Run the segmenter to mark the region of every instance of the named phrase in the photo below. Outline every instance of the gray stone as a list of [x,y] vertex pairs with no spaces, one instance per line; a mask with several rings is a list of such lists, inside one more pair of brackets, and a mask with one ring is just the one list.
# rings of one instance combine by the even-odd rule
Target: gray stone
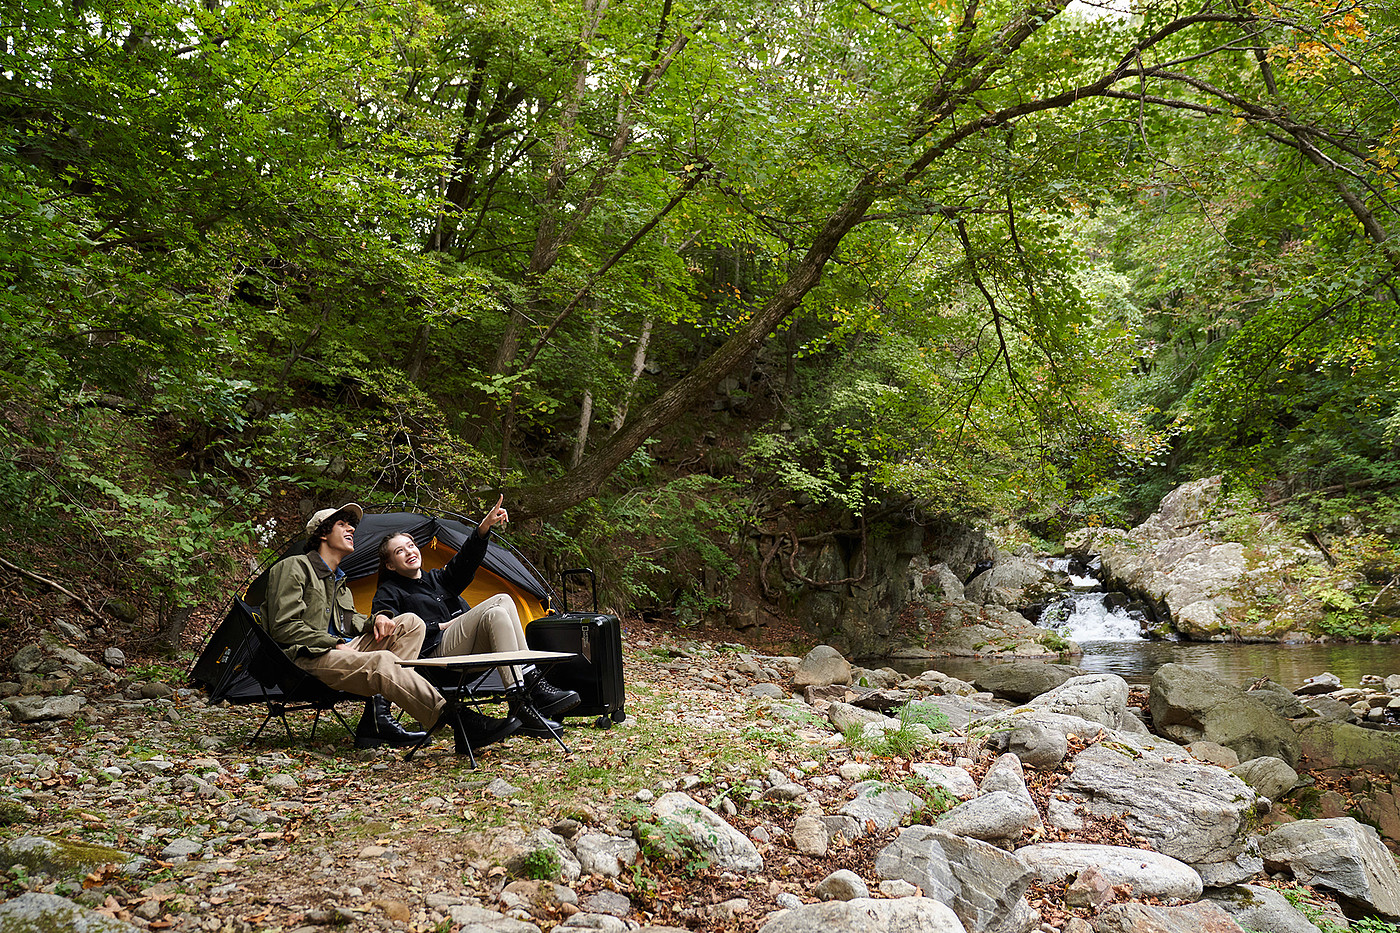
[[1298,780],[1298,774],[1282,760],[1267,756],[1263,756],[1237,765],[1229,769],[1234,774],[1251,786],[1256,792],[1272,801],[1285,794],[1295,786]]
[[750,685],[744,689],[744,693],[749,696],[776,699],[780,699],[785,698],[786,694],[782,687],[775,683],[766,682]]
[[830,834],[823,820],[819,817],[803,815],[797,818],[790,833],[793,846],[800,854],[820,857],[826,855],[830,839]]
[[828,875],[812,889],[812,895],[824,901],[836,900],[841,901],[849,901],[859,898],[869,898],[869,891],[864,881],[852,871],[845,869],[840,869]]
[[1116,730],[1123,725],[1129,692],[1126,681],[1117,675],[1105,673],[1078,675],[1050,691],[1030,701],[1027,705],[1033,709],[1075,717],[1100,724]]
[[16,722],[33,722],[49,720],[65,720],[76,716],[84,704],[84,698],[77,695],[70,695],[50,697],[24,695],[7,698],[2,702]]
[[1041,881],[1058,883],[1088,868],[1096,869],[1113,885],[1128,885],[1135,897],[1174,898],[1185,901],[1195,901],[1201,896],[1203,885],[1199,874],[1187,864],[1152,851],[1118,846],[1071,843],[1041,843],[1018,848],[1015,854],[1026,863]]
[[1006,848],[1012,847],[1029,829],[1042,825],[1037,810],[1027,800],[1006,791],[995,791],[971,799],[941,814],[935,824],[939,829],[958,835],[981,840]]
[[880,879],[898,879],[917,886],[928,896],[950,906],[969,933],[1019,933],[1029,927],[1021,925],[1029,914],[1024,895],[1034,876],[1029,867],[1013,854],[983,842],[956,836],[929,826],[913,826],[903,829],[896,838],[877,855],[875,873]]
[[1186,747],[1191,754],[1193,758],[1228,769],[1232,769],[1240,763],[1239,756],[1231,749],[1208,740],[1200,740],[1189,743]]
[[637,861],[639,848],[634,839],[595,832],[586,832],[574,839],[575,853],[582,872],[595,873],[615,878]]
[[875,711],[863,709],[854,705],[838,701],[831,702],[827,708],[827,715],[833,726],[841,733],[851,728],[861,728],[868,724],[878,724],[891,728],[898,728],[898,721]]
[[955,798],[966,800],[976,795],[977,789],[975,781],[969,772],[962,768],[930,762],[916,762],[911,767],[912,772],[930,785],[942,789]]
[[1036,721],[1026,721],[1013,728],[1007,735],[1005,751],[1015,755],[1025,766],[1043,770],[1054,770],[1068,755],[1068,740],[1065,733]]
[[104,650],[104,662],[111,667],[124,667],[126,663],[126,658],[123,652],[118,647],[110,646]]
[[1303,753],[1308,758],[1310,769],[1325,770],[1337,768],[1374,770],[1385,773],[1395,773],[1400,757],[1400,733],[1365,728],[1346,722],[1312,719],[1297,721],[1295,725]]
[[27,892],[0,904],[0,930],[4,933],[40,933],[44,931],[63,931],[67,933],[136,933],[137,927],[81,906],[66,898],[51,894]]
[[857,795],[840,809],[840,814],[854,819],[863,830],[868,820],[881,830],[888,830],[897,827],[916,809],[923,805],[922,799],[902,788],[877,781],[861,781],[852,787]]
[[653,804],[653,811],[658,819],[673,821],[681,827],[697,850],[703,853],[718,867],[732,871],[753,872],[761,870],[763,859],[751,841],[716,814],[684,793],[672,792],[664,795]]
[[1003,791],[1021,803],[1021,810],[1029,809],[1035,819],[1029,825],[1032,830],[1040,830],[1044,826],[1037,807],[1026,786],[1023,769],[1019,758],[1013,754],[1008,753],[999,756],[987,770],[979,787],[980,792],[985,795]]
[[1153,674],[1149,696],[1155,730],[1181,743],[1205,739],[1231,748],[1244,762],[1264,755],[1279,758],[1291,766],[1297,763],[1300,752],[1299,740],[1289,723],[1246,692],[1203,671],[1177,664],[1166,664]]
[[1242,928],[1277,933],[1320,933],[1319,928],[1309,921],[1280,893],[1270,888],[1251,884],[1213,890],[1205,899],[1227,912]]
[[579,900],[579,906],[590,913],[610,915],[616,917],[625,917],[632,911],[632,904],[629,898],[620,892],[608,890],[603,890],[586,895]]
[[823,686],[839,683],[849,683],[851,678],[851,665],[836,649],[826,645],[819,645],[807,654],[799,665],[794,675],[794,683],[798,686]]
[[1348,817],[1317,820],[1304,820],[1279,826],[1259,841],[1260,853],[1269,871],[1289,870],[1300,883],[1327,889],[1343,902],[1391,919],[1400,918],[1400,871],[1374,828]]
[[580,912],[570,917],[562,923],[554,927],[555,930],[595,930],[604,933],[626,933],[630,928],[625,920],[620,917],[605,913],[597,912]]
[[1269,679],[1263,679],[1252,684],[1246,692],[1253,698],[1258,700],[1282,717],[1289,720],[1311,715],[1309,710],[1288,688]]
[[204,845],[195,839],[175,839],[162,849],[160,857],[164,860],[177,862],[181,862],[203,851]]
[[894,899],[861,899],[805,905],[778,912],[759,929],[759,933],[888,933],[967,933],[951,908],[927,896]]
[[973,678],[973,684],[979,689],[1018,703],[1023,703],[1050,691],[1072,678],[1086,673],[1082,668],[1072,666],[1036,661],[1009,661],[992,664]]
[[486,787],[486,792],[491,795],[498,798],[505,798],[513,796],[519,793],[519,788],[499,777],[492,780]]
[[42,874],[60,881],[79,883],[89,874],[106,865],[116,865],[121,872],[130,873],[139,870],[146,862],[145,858],[104,846],[62,838],[34,836],[22,836],[16,838],[0,840],[0,863],[7,867],[16,864],[22,865],[32,874]]
[[1087,811],[1099,816],[1122,815],[1130,833],[1144,837],[1155,850],[1201,869],[1201,863],[1231,862],[1244,851],[1255,812],[1256,795],[1241,779],[1214,766],[1149,760],[1096,744],[1077,755],[1071,775],[1061,783],[1058,790],[1076,800]]
[[558,866],[553,876],[541,880],[571,884],[580,878],[582,869],[566,840],[546,829],[539,829],[528,835],[518,849],[505,858],[505,867],[516,877],[524,877],[534,874],[542,860],[538,856],[542,853],[551,853]]
[[1116,904],[1105,907],[1096,918],[1094,933],[1245,933],[1229,914],[1215,904],[1199,902],[1179,907],[1163,907],[1138,903]]
[[1325,695],[1343,689],[1343,684],[1339,677],[1328,671],[1308,678],[1294,691],[1296,695],[1305,696]]

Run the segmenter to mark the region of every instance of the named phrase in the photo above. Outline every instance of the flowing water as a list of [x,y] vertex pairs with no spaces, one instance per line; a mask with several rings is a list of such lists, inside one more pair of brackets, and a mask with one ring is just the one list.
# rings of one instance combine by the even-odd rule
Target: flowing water
[[[1070,576],[1073,588],[1058,605],[1047,609],[1039,624],[1060,630],[1083,649],[1083,655],[1067,661],[1091,672],[1115,673],[1131,683],[1148,683],[1156,670],[1166,663],[1178,663],[1202,669],[1228,682],[1243,686],[1265,676],[1292,690],[1308,678],[1328,670],[1339,677],[1345,686],[1356,686],[1363,674],[1387,675],[1400,672],[1400,644],[1319,644],[1299,645],[1182,642],[1146,639],[1142,633],[1142,616],[1117,605],[1106,609],[1103,588],[1094,576]],[[968,658],[934,658],[921,665],[967,680],[997,661]],[[1046,561],[1048,568],[1069,573],[1066,561]]]

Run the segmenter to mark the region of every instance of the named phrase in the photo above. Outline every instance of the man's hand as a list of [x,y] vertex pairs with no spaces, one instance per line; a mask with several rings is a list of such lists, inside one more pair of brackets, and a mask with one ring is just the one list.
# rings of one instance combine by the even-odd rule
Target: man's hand
[[497,504],[489,511],[478,527],[479,534],[486,535],[491,528],[498,524],[503,525],[508,524],[508,511],[503,507],[503,494],[501,494]]
[[392,618],[382,613],[375,616],[373,620],[373,629],[376,642],[385,640],[394,632],[394,624]]

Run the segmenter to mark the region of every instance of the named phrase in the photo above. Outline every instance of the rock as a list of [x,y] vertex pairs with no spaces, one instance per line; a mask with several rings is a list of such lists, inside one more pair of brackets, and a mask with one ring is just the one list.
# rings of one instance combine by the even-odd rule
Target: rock
[[803,658],[794,675],[794,683],[798,686],[824,686],[832,684],[849,683],[851,678],[851,665],[836,649],[826,645],[818,645]]
[[905,897],[896,899],[860,899],[804,905],[779,912],[759,929],[759,933],[873,933],[968,933],[953,911],[946,905],[928,897]]
[[1123,725],[1129,692],[1127,682],[1115,674],[1100,673],[1076,676],[1050,691],[1031,700],[1027,705],[1033,709],[1076,717],[1100,724],[1116,730]]
[[203,844],[196,840],[190,839],[176,839],[165,846],[160,855],[161,859],[174,862],[185,862],[192,856],[199,854],[204,848]]
[[898,728],[899,722],[878,712],[860,708],[843,702],[831,702],[827,709],[827,715],[833,726],[841,733],[851,728],[861,728],[868,724],[879,724],[888,728]]
[[1280,716],[1287,719],[1295,719],[1310,715],[1309,709],[1290,691],[1282,685],[1266,678],[1252,684],[1246,692],[1253,698],[1259,700]]
[[1020,760],[1014,754],[1006,753],[997,758],[984,775],[978,790],[984,795],[1004,791],[1020,803],[1019,809],[1023,811],[1027,809],[1035,815],[1034,820],[1029,826],[1033,830],[1041,830],[1043,826],[1039,811],[1026,785]]
[[28,892],[0,903],[0,931],[7,933],[24,933],[46,931],[63,931],[67,933],[136,933],[137,927],[81,906],[66,898],[51,894]]
[[23,695],[7,698],[2,702],[16,722],[33,722],[49,720],[63,720],[70,719],[77,715],[84,703],[84,698],[76,695],[49,697]]
[[639,854],[639,847],[633,839],[594,832],[586,832],[574,839],[574,850],[582,872],[599,874],[616,878],[636,862]]
[[1017,703],[1022,703],[1055,689],[1071,678],[1085,673],[1081,667],[1034,661],[1006,661],[993,664],[973,678],[973,683],[978,689]]
[[716,814],[684,793],[670,792],[658,799],[653,806],[653,811],[658,820],[671,820],[680,826],[695,849],[719,868],[741,872],[756,872],[763,868],[763,859],[751,841]]
[[1199,903],[1178,907],[1164,907],[1135,903],[1109,905],[1097,916],[1093,933],[1244,933],[1240,926],[1222,908],[1210,903]]
[[[520,878],[551,881],[571,884],[581,876],[581,866],[565,840],[546,829],[540,829],[528,835],[519,849],[504,859],[505,866],[512,875]],[[550,866],[554,870],[544,878],[540,878]]]
[[1301,744],[1289,723],[1246,692],[1200,670],[1177,664],[1166,664],[1153,675],[1149,697],[1154,726],[1159,733],[1180,742],[1192,742],[1205,739],[1230,748],[1244,761],[1263,756],[1277,757],[1291,766],[1297,764]]
[[631,914],[631,898],[619,891],[595,891],[578,899],[578,906],[589,913],[602,913],[607,916],[615,916],[619,918]]
[[1097,910],[1114,898],[1114,890],[1112,882],[1097,868],[1090,866],[1081,870],[1065,890],[1065,903],[1071,907],[1088,908]]
[[1350,705],[1329,696],[1309,696],[1300,701],[1311,716],[1315,716],[1325,721],[1356,722],[1360,719]]
[[492,780],[486,788],[486,792],[491,795],[498,798],[507,798],[518,794],[520,789],[499,777]]
[[1037,561],[1019,556],[999,554],[993,567],[964,584],[964,598],[974,603],[1006,607],[1025,606],[1056,593],[1063,578],[1058,580]]
[[1174,898],[1185,901],[1196,901],[1201,895],[1203,886],[1200,875],[1189,866],[1179,861],[1152,851],[1119,846],[1072,843],[1041,843],[1018,848],[1015,854],[1027,864],[1039,880],[1058,883],[1089,868],[1097,869],[1112,885],[1128,885],[1134,897],[1151,898]]
[[1006,791],[996,791],[973,798],[945,812],[938,817],[935,825],[940,829],[956,835],[982,840],[1009,849],[1030,829],[1042,825],[1038,812],[1028,800]]
[[820,857],[826,855],[829,844],[829,832],[823,820],[817,817],[804,815],[797,818],[790,833],[793,846],[800,854]]
[[966,800],[976,795],[978,789],[972,776],[966,769],[929,762],[915,762],[911,767],[912,772],[930,785],[942,789],[955,798]]
[[104,649],[104,662],[110,667],[124,667],[126,663],[126,658],[123,652],[117,647],[111,646]]
[[1309,921],[1281,893],[1269,888],[1251,884],[1213,890],[1205,899],[1227,912],[1243,929],[1265,931],[1272,933],[1320,933],[1319,928]]
[[1372,770],[1393,774],[1400,759],[1400,734],[1361,727],[1345,722],[1318,720],[1301,720],[1294,724],[1300,743],[1302,754],[1306,756],[1310,767],[1316,770],[1342,769],[1355,770]]
[[146,862],[145,858],[104,846],[55,837],[23,836],[0,841],[0,863],[7,867],[16,864],[22,865],[32,874],[42,874],[60,881],[79,884],[88,875],[107,865],[116,865],[121,872],[130,873],[139,870]]
[[1285,794],[1297,784],[1298,774],[1282,760],[1267,756],[1263,756],[1237,765],[1228,769],[1250,785],[1256,792],[1272,801]]
[[828,875],[812,889],[812,895],[824,901],[834,900],[849,901],[859,898],[868,898],[869,894],[868,888],[862,879],[851,870],[841,869]]
[[1314,696],[1330,694],[1343,688],[1343,684],[1339,677],[1329,672],[1325,672],[1306,679],[1294,692],[1297,696]]
[[877,781],[862,781],[853,786],[856,796],[839,810],[840,814],[854,819],[863,829],[868,820],[881,830],[888,830],[899,826],[909,814],[923,805],[922,799],[902,788]]
[[574,891],[568,887],[546,880],[527,879],[515,881],[505,886],[498,897],[505,909],[521,908],[533,915],[543,917],[558,913],[562,904],[578,904],[578,898]]
[[1302,820],[1277,827],[1260,841],[1260,853],[1269,871],[1288,870],[1298,882],[1329,890],[1344,904],[1392,919],[1400,918],[1400,871],[1374,828],[1348,817],[1318,820]]
[[1036,721],[1024,721],[1007,733],[1005,750],[1018,758],[1024,766],[1045,770],[1054,770],[1068,754],[1068,740],[1065,733]]
[[574,930],[594,930],[603,933],[628,933],[629,927],[626,921],[619,917],[603,913],[589,912],[582,912],[573,915],[562,923],[554,927],[555,930],[569,931]]
[[[1093,815],[1123,815],[1129,832],[1144,837],[1155,850],[1201,870],[1202,863],[1231,863],[1243,853],[1255,814],[1255,794],[1241,779],[1214,766],[1158,761],[1133,756],[1099,744],[1078,754],[1071,774],[1058,787]],[[1052,808],[1051,817],[1054,823],[1058,811]]]
[[1186,745],[1193,758],[1228,769],[1232,769],[1240,763],[1239,756],[1232,750],[1226,747],[1207,740],[1200,740]]
[[[1023,896],[1034,876],[1029,867],[1015,855],[980,841],[962,838],[929,826],[912,826],[905,829],[877,855],[875,871],[878,878],[903,880],[920,888],[928,896],[951,907],[968,933],[1020,933],[1030,927],[1022,925],[1030,911]],[[867,926],[863,930],[880,928]]]

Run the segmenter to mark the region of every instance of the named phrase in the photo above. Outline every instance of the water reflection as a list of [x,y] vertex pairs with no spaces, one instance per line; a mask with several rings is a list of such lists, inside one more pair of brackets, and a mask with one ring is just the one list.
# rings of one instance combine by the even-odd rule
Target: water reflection
[[[1192,643],[1153,641],[1084,642],[1084,656],[1068,661],[1089,671],[1115,673],[1131,683],[1147,684],[1156,670],[1166,663],[1178,663],[1202,669],[1225,681],[1244,686],[1265,675],[1292,690],[1310,677],[1328,670],[1339,677],[1345,686],[1357,686],[1363,674],[1387,675],[1400,672],[1400,645],[1345,644],[1307,645]],[[938,658],[923,662],[901,662],[895,666],[909,674],[933,668],[967,681],[997,662],[986,659]]]

